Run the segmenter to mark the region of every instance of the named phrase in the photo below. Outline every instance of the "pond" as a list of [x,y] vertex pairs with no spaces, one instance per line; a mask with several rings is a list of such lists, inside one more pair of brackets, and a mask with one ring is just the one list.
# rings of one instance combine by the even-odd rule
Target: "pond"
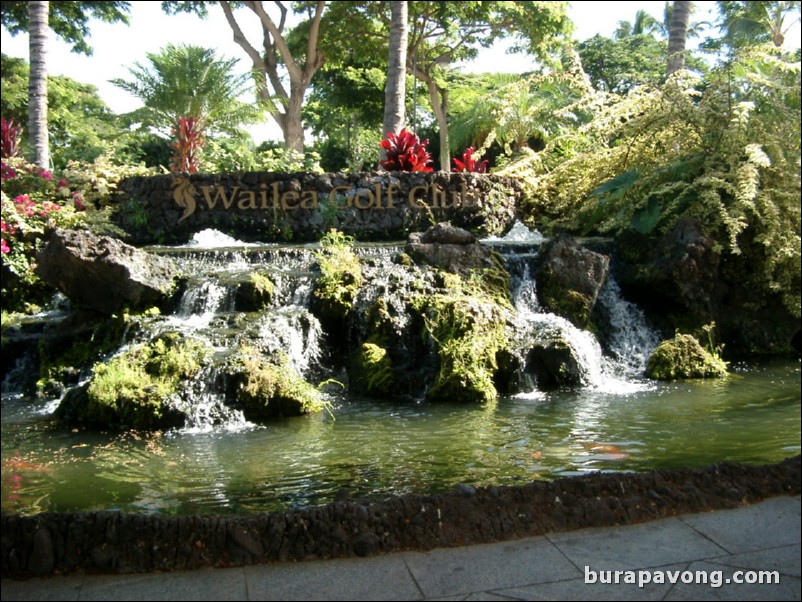
[[775,462],[800,453],[800,363],[793,360],[734,365],[732,376],[724,380],[669,383],[640,382],[623,392],[588,388],[503,398],[488,407],[340,398],[331,413],[282,420],[267,426],[231,426],[226,430],[199,432],[187,430],[155,435],[73,432],[55,424],[49,416],[54,404],[36,404],[5,394],[2,404],[2,509],[4,513],[31,514],[42,512],[111,510],[172,515],[194,513],[245,514],[322,504],[332,500],[341,488],[356,496],[441,492],[461,483],[477,485],[506,485],[597,471],[646,471],[654,468],[700,466],[725,460],[755,463]]

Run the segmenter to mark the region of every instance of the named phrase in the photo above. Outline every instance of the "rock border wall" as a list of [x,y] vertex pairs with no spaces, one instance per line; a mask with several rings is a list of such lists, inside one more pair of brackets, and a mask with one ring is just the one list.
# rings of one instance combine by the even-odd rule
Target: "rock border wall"
[[2,516],[2,570],[3,578],[83,571],[122,573],[177,570],[369,555],[405,550],[477,544],[589,527],[631,524],[687,513],[737,507],[776,495],[800,494],[800,455],[775,464],[763,466],[723,463],[700,469],[660,470],[639,474],[596,474],[512,487],[475,488],[464,484],[443,495],[406,495],[376,502],[345,499],[321,507],[252,516],[202,516],[168,517],[107,512],[89,513],[47,513],[30,517]]
[[249,173],[173,175],[129,178],[120,183],[115,200],[121,208],[116,217],[117,224],[130,235],[126,241],[138,245],[186,243],[198,231],[214,228],[244,241],[279,242],[303,242],[317,240],[332,227],[363,241],[400,240],[411,232],[424,230],[434,223],[448,220],[481,236],[501,234],[513,224],[521,197],[520,185],[514,179],[482,174],[437,172],[381,172],[312,174],[306,173],[248,172]]

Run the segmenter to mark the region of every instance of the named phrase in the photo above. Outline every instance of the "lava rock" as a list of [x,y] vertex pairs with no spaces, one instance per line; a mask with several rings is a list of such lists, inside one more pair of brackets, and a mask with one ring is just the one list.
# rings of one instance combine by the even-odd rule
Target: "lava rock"
[[543,248],[543,261],[536,277],[538,290],[541,301],[548,309],[572,322],[577,327],[585,329],[590,325],[591,314],[608,273],[610,260],[608,256],[588,250],[578,243],[572,236],[562,234],[556,237]]
[[44,281],[60,290],[77,306],[89,308],[111,315],[125,307],[145,308],[165,302],[173,288],[176,271],[171,260],[146,253],[111,237],[95,235],[84,230],[54,230],[37,259],[37,273]]
[[498,260],[491,249],[476,242],[476,238],[468,231],[455,227],[448,223],[439,223],[423,233],[411,233],[405,248],[406,253],[418,262],[425,263],[456,274],[466,275],[475,269],[496,269],[500,266]]

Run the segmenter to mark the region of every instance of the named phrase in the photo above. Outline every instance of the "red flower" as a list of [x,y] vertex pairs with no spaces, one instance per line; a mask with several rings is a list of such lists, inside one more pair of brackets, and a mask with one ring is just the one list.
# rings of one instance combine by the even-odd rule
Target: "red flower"
[[488,161],[485,160],[478,162],[473,158],[474,151],[473,147],[468,147],[464,152],[462,156],[462,161],[456,158],[453,159],[455,166],[453,170],[455,172],[463,172],[486,173],[488,166]]
[[403,128],[398,135],[387,133],[387,139],[381,141],[380,146],[386,150],[387,159],[380,162],[381,166],[389,171],[412,171],[433,172],[433,168],[429,166],[431,162],[431,154],[425,150],[430,140],[421,142],[417,135]]

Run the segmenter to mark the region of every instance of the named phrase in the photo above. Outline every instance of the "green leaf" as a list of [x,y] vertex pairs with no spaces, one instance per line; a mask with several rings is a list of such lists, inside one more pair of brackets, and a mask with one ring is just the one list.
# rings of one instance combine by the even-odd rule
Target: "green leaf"
[[661,202],[655,197],[650,197],[646,207],[639,209],[633,216],[631,220],[631,227],[635,230],[643,234],[650,234],[659,222],[661,210]]
[[603,204],[608,201],[619,200],[638,179],[640,174],[636,169],[631,169],[604,182],[590,193],[590,196],[602,197],[606,195],[606,198],[600,198],[599,203]]

